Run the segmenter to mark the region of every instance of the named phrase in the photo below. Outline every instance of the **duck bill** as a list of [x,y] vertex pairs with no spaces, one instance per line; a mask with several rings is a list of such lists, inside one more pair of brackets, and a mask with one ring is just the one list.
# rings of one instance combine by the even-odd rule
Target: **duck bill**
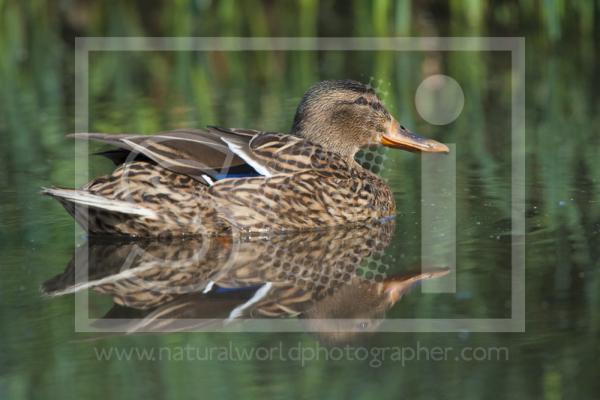
[[403,295],[411,290],[415,285],[424,280],[439,278],[446,275],[450,272],[449,268],[436,268],[426,272],[417,272],[400,275],[392,276],[384,280],[383,285],[383,289],[387,297],[389,305],[395,304]]
[[387,132],[381,137],[381,144],[388,147],[398,148],[414,152],[445,153],[449,153],[449,148],[444,144],[431,139],[426,138],[414,133],[403,127],[394,119],[393,119]]

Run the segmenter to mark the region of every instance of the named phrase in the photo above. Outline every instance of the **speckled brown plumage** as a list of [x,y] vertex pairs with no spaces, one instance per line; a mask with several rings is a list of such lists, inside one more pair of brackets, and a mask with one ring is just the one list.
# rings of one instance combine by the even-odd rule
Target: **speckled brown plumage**
[[77,206],[71,202],[63,202],[64,206],[75,218],[79,224],[92,234],[143,236],[199,235],[226,231],[227,227],[223,221],[218,218],[207,191],[208,187],[204,184],[185,175],[173,172],[153,163],[142,161],[137,161],[119,166],[112,174],[94,180],[79,189],[109,199],[139,204],[149,208],[161,210],[153,218],[108,211],[100,208]]
[[308,170],[262,178],[233,179],[220,182],[209,189],[209,194],[217,200],[219,214],[233,226],[240,229],[254,231],[274,230],[279,231],[314,229],[339,225],[358,224],[392,216],[395,209],[395,205],[392,193],[380,178],[365,170],[361,171],[357,168],[339,168],[335,170]]

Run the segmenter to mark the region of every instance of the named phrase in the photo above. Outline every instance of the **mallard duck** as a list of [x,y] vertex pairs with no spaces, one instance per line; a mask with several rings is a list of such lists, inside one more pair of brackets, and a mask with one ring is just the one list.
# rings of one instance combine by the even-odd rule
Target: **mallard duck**
[[383,180],[357,163],[353,157],[362,148],[375,144],[421,152],[448,152],[448,147],[436,141],[424,138],[408,130],[391,116],[374,90],[368,86],[352,80],[331,80],[317,83],[304,94],[295,114],[291,134],[212,127],[204,129],[183,129],[152,135],[82,133],[71,135],[78,139],[96,140],[114,145],[117,149],[102,153],[119,165],[112,174],[95,179],[79,189],[44,188],[43,193],[56,198],[90,234],[114,234],[136,236],[217,234],[233,229],[244,231],[301,231],[341,225],[358,224],[395,216],[395,202],[392,192]]

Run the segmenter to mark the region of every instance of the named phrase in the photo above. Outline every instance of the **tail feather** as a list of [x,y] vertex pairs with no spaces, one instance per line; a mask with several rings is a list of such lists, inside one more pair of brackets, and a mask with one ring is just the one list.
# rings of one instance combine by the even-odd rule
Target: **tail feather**
[[74,205],[81,205],[101,210],[144,217],[152,219],[157,219],[157,215],[155,211],[136,203],[129,202],[107,198],[87,192],[83,190],[56,188],[42,188],[41,193],[55,198],[63,204],[72,215],[74,211]]

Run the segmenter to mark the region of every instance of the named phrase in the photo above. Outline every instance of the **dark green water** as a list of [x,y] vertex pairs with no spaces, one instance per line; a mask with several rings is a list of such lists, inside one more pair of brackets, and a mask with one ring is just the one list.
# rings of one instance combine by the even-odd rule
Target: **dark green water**
[[[168,7],[157,1],[149,7],[118,6],[114,9],[82,3],[62,9],[40,2],[27,6],[11,2],[0,3],[0,243],[3,277],[0,281],[0,398],[183,398],[204,396],[226,398],[376,398],[598,398],[597,360],[600,349],[600,288],[598,240],[600,236],[600,142],[598,134],[598,6],[573,6],[561,1],[537,14],[535,2],[526,2],[519,10],[512,5],[473,7],[408,6],[385,1],[324,6],[311,1],[300,7],[246,3],[239,10],[228,0],[215,5],[203,2]],[[75,333],[73,295],[50,298],[41,294],[40,284],[63,271],[83,237],[59,204],[38,194],[41,185],[75,185],[74,145],[62,136],[74,130],[74,36],[207,36],[218,35],[392,36],[397,35],[481,36],[524,36],[526,40],[526,205],[525,332],[383,333],[361,335],[352,342],[353,349],[451,348],[451,356],[442,361],[406,356],[404,362],[387,356],[359,360],[346,356],[325,361],[327,342],[314,333],[172,333],[137,335]],[[93,52],[89,58],[89,127],[96,132],[150,132],[209,124],[288,131],[296,105],[305,88],[322,79],[349,78],[376,83],[389,110],[404,124],[441,141],[456,144],[457,294],[430,294],[416,288],[387,311],[387,318],[506,318],[511,316],[510,175],[510,60],[506,54],[462,52],[431,53],[374,51],[286,52]],[[415,154],[387,151],[383,174],[394,191],[399,208],[394,235],[385,252],[396,260],[391,267],[397,273],[421,264],[421,158]],[[459,118],[446,126],[433,126],[422,119],[414,106],[414,94],[421,81],[433,72],[453,76],[463,89],[465,104]],[[250,350],[274,348],[289,357],[239,359],[204,359],[206,349]],[[99,354],[110,349],[164,352],[152,361],[135,355],[129,360],[100,360]],[[455,356],[465,349],[506,349],[506,356],[475,360]],[[112,307],[110,296],[95,294],[89,308],[93,315],[104,315]],[[108,161],[90,158],[91,177],[111,171]],[[321,352],[320,359],[289,359],[293,348]],[[180,350],[192,347],[200,356],[181,357]]]

